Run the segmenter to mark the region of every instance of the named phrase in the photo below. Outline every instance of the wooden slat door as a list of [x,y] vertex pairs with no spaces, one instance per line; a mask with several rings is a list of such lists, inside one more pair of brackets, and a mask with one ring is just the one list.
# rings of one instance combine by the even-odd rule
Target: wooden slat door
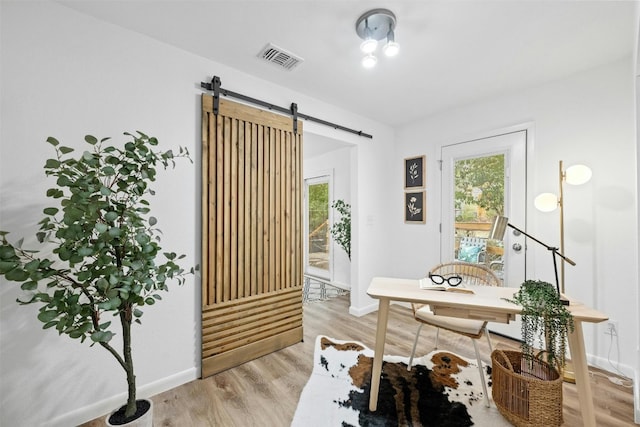
[[218,115],[213,114],[213,96],[202,95],[202,219],[202,377],[208,376],[301,341],[303,337],[302,324],[302,147],[302,124],[298,122],[298,133],[294,135],[292,118],[226,100],[220,98]]

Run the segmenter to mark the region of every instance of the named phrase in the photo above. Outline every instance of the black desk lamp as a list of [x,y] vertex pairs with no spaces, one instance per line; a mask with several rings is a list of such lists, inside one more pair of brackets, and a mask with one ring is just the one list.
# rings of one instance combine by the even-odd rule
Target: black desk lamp
[[569,305],[569,301],[561,297],[558,273],[557,260],[556,256],[560,256],[565,261],[574,266],[576,265],[575,262],[570,259],[561,253],[560,253],[558,248],[550,246],[544,243],[509,223],[507,217],[500,216],[496,216],[489,234],[489,239],[499,240],[503,240],[507,226],[512,228],[522,234],[543,246],[552,253],[555,277],[557,291],[561,300],[564,305]]

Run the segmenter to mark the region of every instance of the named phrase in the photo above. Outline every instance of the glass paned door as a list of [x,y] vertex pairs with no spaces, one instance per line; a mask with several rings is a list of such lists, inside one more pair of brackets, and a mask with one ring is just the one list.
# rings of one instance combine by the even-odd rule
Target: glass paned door
[[331,253],[329,188],[330,176],[323,176],[305,180],[305,199],[306,203],[305,222],[305,258],[306,262],[305,269],[307,273],[331,279]]
[[[508,217],[511,224],[526,224],[526,174],[527,132],[522,130],[442,147],[442,205],[441,262],[460,260],[485,264],[502,278],[504,286],[519,287],[526,276],[526,246],[524,236],[516,233],[506,232],[503,241],[492,241],[487,239],[493,220],[497,214]],[[520,335],[520,326],[517,321],[509,324],[490,323],[490,330],[519,339]]]
[[455,249],[454,258],[458,260],[473,263],[483,264],[491,268],[499,277],[503,277],[504,262],[503,258],[504,250],[502,241],[489,240],[488,236],[493,220],[497,215],[504,216],[505,154],[500,154],[468,158],[454,161],[454,197],[455,220],[454,227]]
[[503,242],[486,240],[493,220],[497,214],[508,217],[512,224],[525,224],[526,210],[526,131],[519,131],[442,147],[442,225],[441,244],[442,262],[457,260],[483,263],[492,268],[503,278],[505,286],[518,287],[525,278],[526,255],[524,237],[507,233]]

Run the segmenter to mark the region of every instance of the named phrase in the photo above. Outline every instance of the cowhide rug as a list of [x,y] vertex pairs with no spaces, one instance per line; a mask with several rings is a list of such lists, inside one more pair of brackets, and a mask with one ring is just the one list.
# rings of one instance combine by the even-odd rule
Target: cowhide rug
[[[492,401],[490,409],[484,406],[484,397],[476,362],[446,351],[434,351],[425,356],[415,359],[411,372],[407,370],[408,357],[384,356],[383,368],[377,410],[371,413],[368,408],[373,351],[359,342],[341,341],[318,335],[315,345],[313,372],[301,395],[292,424],[293,427],[328,426],[353,427],[394,426],[435,426],[439,427],[456,426],[506,426],[510,425],[499,413]],[[491,395],[490,367],[484,367],[489,395]]]

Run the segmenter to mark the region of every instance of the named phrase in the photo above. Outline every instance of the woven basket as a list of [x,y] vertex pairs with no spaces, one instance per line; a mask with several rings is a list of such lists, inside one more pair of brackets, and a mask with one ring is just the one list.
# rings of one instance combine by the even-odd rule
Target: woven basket
[[519,427],[550,426],[561,426],[563,419],[562,378],[557,369],[537,357],[531,360],[524,358],[522,352],[502,350],[494,350],[491,355],[492,363],[492,397],[501,414],[514,425]]

